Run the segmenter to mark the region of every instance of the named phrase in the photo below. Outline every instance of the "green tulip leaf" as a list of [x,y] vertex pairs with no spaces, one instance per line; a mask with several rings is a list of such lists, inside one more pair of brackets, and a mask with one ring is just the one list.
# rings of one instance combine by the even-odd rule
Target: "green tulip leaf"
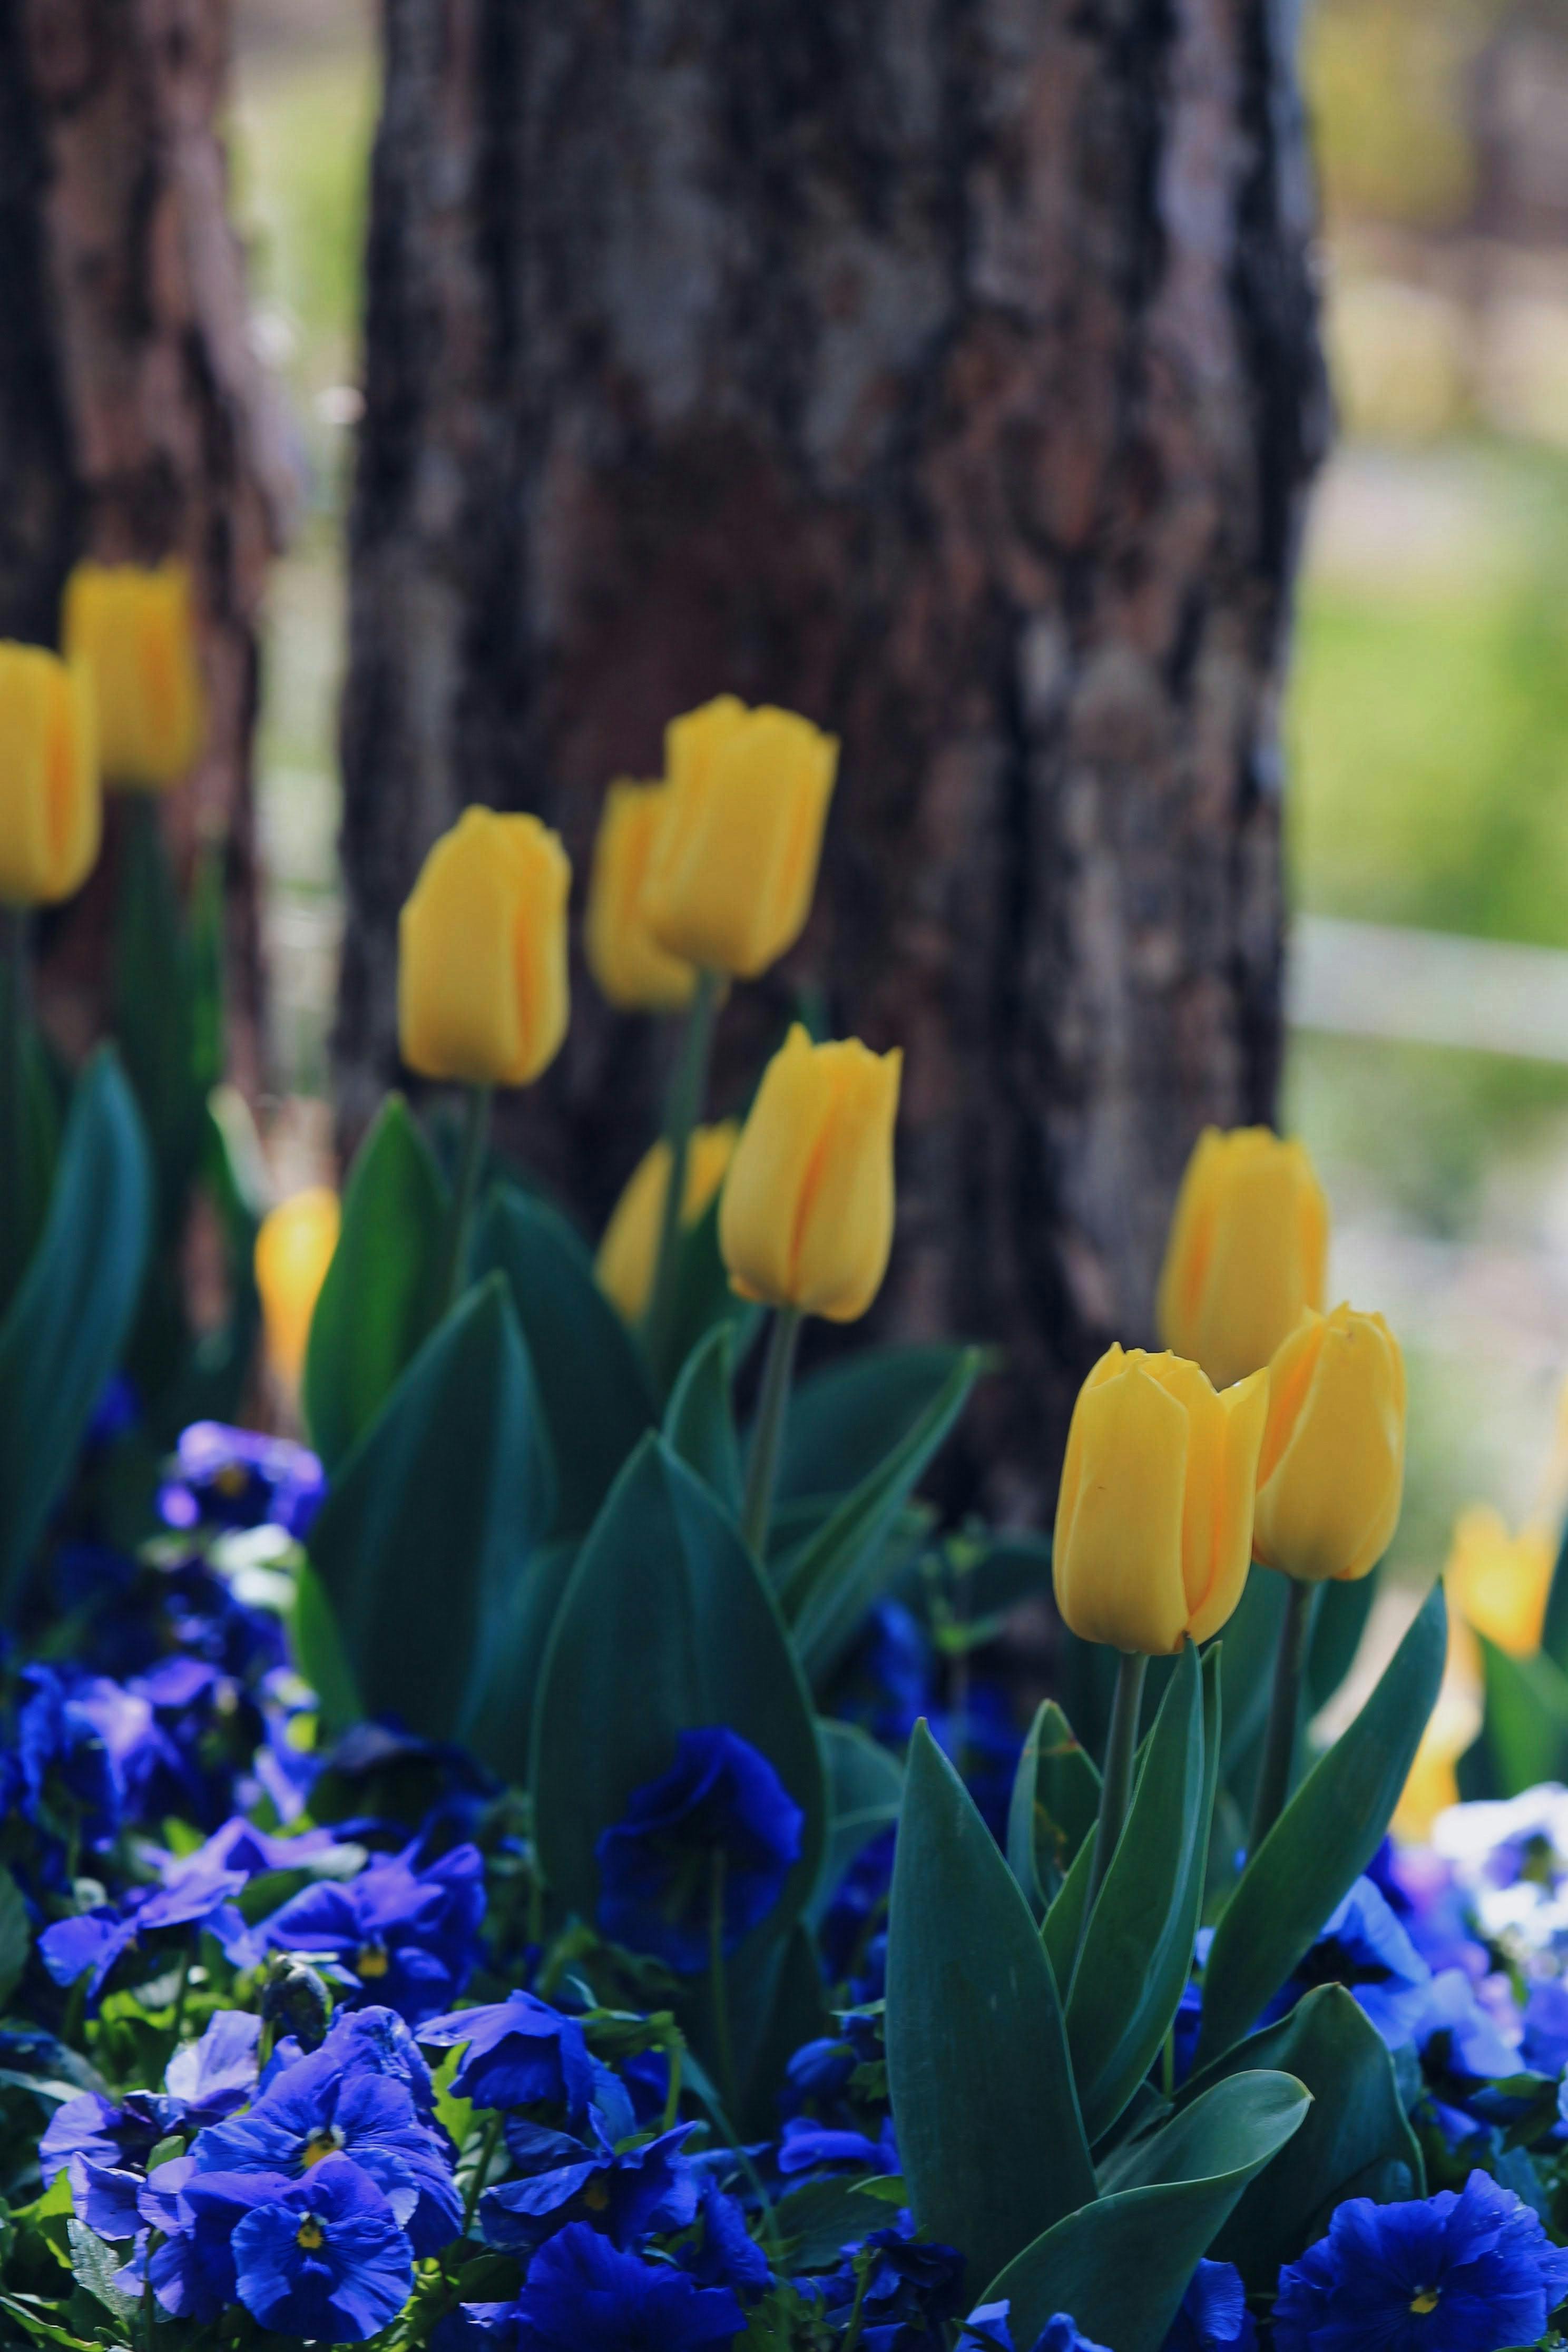
[[433,1154],[402,1095],[389,1094],[354,1157],[343,1192],[340,1237],[319,1296],[310,1328],[303,1380],[303,1410],[311,1441],[331,1475],[363,1435],[431,1329],[447,1206],[446,1189]]
[[1241,1600],[1224,1630],[1222,1777],[1227,1780],[1264,1728],[1268,1713],[1273,1661],[1276,1654],[1288,1587],[1284,1576],[1255,1568],[1248,1577]]
[[627,1461],[582,1548],[555,1617],[534,1708],[531,1775],[538,1853],[549,1885],[567,1906],[592,1922],[599,1903],[598,1837],[623,1818],[633,1792],[669,1769],[681,1731],[725,1724],[766,1755],[805,1817],[802,1850],[777,1906],[776,1925],[798,1917],[820,1870],[827,1807],[825,1776],[809,1698],[771,1595],[732,1523],[702,1484],[658,1435],[649,1433]]
[[1092,1867],[1094,1842],[1092,1836],[1083,1841],[1059,1891],[1050,1904],[1041,1927],[1041,1939],[1059,1988],[1069,1988],[1077,1958]]
[[1205,1738],[1205,1686],[1217,1711],[1218,1659],[1206,1675],[1191,1643],[1185,1646],[1145,1747],[1127,1820],[1082,1938],[1067,2005],[1067,2031],[1085,2127],[1092,2146],[1110,2130],[1145,2076],[1168,2032],[1191,1970],[1207,1842],[1217,1740]]
[[156,795],[134,794],[127,809],[115,919],[112,984],[115,1039],[144,1122],[156,1183],[159,1233],[165,1241],[178,1235],[186,1211],[189,1183],[199,1153],[202,1116],[210,1078],[200,1059],[192,945],[165,840],[161,809]]
[[127,1343],[141,1297],[153,1226],[152,1171],[142,1123],[112,1048],[95,1053],[78,1082],[62,1139],[47,1221],[41,1238],[0,1326],[0,1622],[12,1617],[50,1514],[71,1477],[91,1416]]
[[817,1727],[828,1786],[829,1824],[823,1867],[812,1908],[813,1918],[818,1918],[831,1902],[847,1872],[865,1846],[896,1822],[901,1807],[905,1775],[898,1759],[856,1726],[828,1718],[819,1718]]
[[680,1371],[664,1415],[664,1434],[672,1450],[689,1465],[732,1514],[739,1516],[742,1500],[742,1471],[731,1400],[735,1336],[732,1324],[727,1321],[716,1324],[694,1349]]
[[661,1398],[667,1397],[693,1351],[716,1324],[729,1324],[736,1334],[735,1360],[739,1365],[765,1319],[765,1309],[742,1301],[731,1289],[717,1238],[720,1200],[717,1193],[695,1225],[682,1225],[679,1234],[672,1310],[665,1331],[645,1333],[655,1389]]
[[542,1670],[554,1621],[575,1562],[578,1546],[573,1540],[557,1540],[535,1546],[522,1561],[493,1623],[492,1636],[480,1661],[467,1739],[478,1758],[502,1780],[518,1787],[526,1786],[531,1752],[532,1727]]
[[1085,2335],[1121,2352],[1160,2352],[1196,2266],[1251,2181],[1300,2127],[1309,2108],[1308,2093],[1282,2074],[1252,2074],[1221,2084],[1139,2147],[1140,2184],[1100,2196],[1047,2229],[994,2276],[980,2301],[1007,2300],[1014,2344],[1032,2344],[1056,2313],[1069,2312]]
[[309,1533],[307,1549],[332,1601],[348,1661],[367,1710],[437,1740],[466,1737],[512,1589],[550,1523],[553,1509],[553,1473],[529,1362],[504,1281],[496,1275],[468,1292],[420,1349],[340,1472]]
[[1561,1780],[1568,1769],[1568,1675],[1543,1652],[1531,1656],[1513,1657],[1483,1635],[1479,1637],[1483,1661],[1485,1683],[1484,1738],[1500,1797],[1510,1797],[1542,1782]]
[[[1378,1582],[1375,1573],[1347,1581],[1330,1580],[1321,1589],[1311,1631],[1303,1701],[1304,1709],[1315,1712],[1332,1697],[1349,1674],[1368,1620]],[[1284,1578],[1272,1573],[1264,1580],[1283,1585]]]
[[1327,1983],[1308,1992],[1287,2017],[1245,2041],[1186,2087],[1183,2101],[1196,2098],[1217,2081],[1262,2070],[1287,2074],[1302,2083],[1314,2102],[1299,2133],[1247,2188],[1213,2249],[1217,2258],[1236,2263],[1250,2290],[1265,2293],[1274,2285],[1281,2263],[1294,2260],[1327,2230],[1334,2208],[1352,2196],[1370,2195],[1380,2201],[1398,2201],[1426,2194],[1421,2149],[1405,2113],[1391,2053],[1347,1988]]
[[1399,1798],[1441,1682],[1447,1649],[1447,1621],[1441,1588],[1434,1589],[1359,1715],[1310,1771],[1248,1863],[1218,1923],[1205,1971],[1197,2063],[1207,2065],[1251,2031],[1268,2001],[1289,1978],[1325,1923],[1376,1852]]
[[1035,1915],[1040,1918],[1058,1893],[1075,1859],[1096,1825],[1100,1790],[1100,1773],[1075,1737],[1065,1715],[1054,1701],[1045,1701],[1037,1710],[1019,1758],[1010,1801],[1006,1846],[1009,1864]]
[[473,1255],[479,1273],[498,1269],[506,1276],[530,1355],[555,1457],[559,1485],[557,1534],[574,1537],[586,1533],[628,1455],[655,1422],[653,1401],[632,1337],[596,1282],[590,1255],[564,1218],[545,1202],[511,1187],[493,1193],[480,1221]]
[[793,1392],[780,1464],[776,1498],[779,1506],[846,1494],[870,1477],[942,1396],[961,1366],[971,1364],[974,1351],[960,1345],[869,1348],[799,1381]]
[[325,1729],[334,1738],[363,1719],[365,1711],[330,1593],[308,1557],[300,1561],[296,1573],[294,1597],[289,1618],[290,1649],[297,1670],[317,1696]]
[[1056,1982],[1025,1899],[968,1793],[922,1722],[913,1736],[892,1881],[887,1968],[887,2057],[894,2121],[910,2204],[922,2231],[963,2252],[975,2280],[993,2274],[1055,2221],[1094,2197],[1094,2178],[1074,2086]]
[[0,1864],[0,2013],[5,2011],[24,1973],[31,1943],[32,1930],[26,1904],[10,1870]]

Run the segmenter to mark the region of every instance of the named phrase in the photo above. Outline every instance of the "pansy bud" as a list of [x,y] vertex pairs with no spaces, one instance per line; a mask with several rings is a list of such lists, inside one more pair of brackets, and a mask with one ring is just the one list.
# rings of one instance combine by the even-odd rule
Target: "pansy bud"
[[1327,1202],[1304,1147],[1260,1127],[1221,1131],[1209,1127],[1200,1137],[1184,1174],[1172,1222],[1156,1302],[1160,1335],[1167,1347],[1200,1364],[1216,1385],[1225,1386],[1266,1365],[1309,1307],[1321,1307],[1325,1280],[1329,1223]]
[[804,1027],[796,1024],[767,1067],[735,1150],[721,1202],[719,1240],[732,1287],[740,1296],[842,1321],[855,1320],[870,1307],[887,1269],[894,1222],[893,1136],[902,1058],[898,1049],[879,1056],[856,1039],[814,1045]]
[[68,665],[53,653],[31,646],[0,642],[0,761],[4,762],[5,790],[0,795],[0,900],[16,908],[54,903],[68,896],[84,881],[97,856],[102,826],[91,682],[79,665]]
[[622,779],[609,785],[595,840],[584,926],[584,949],[589,968],[601,992],[612,1004],[626,1010],[672,1011],[687,1005],[695,991],[696,968],[662,948],[647,925],[643,893],[656,836],[670,804],[669,788],[662,783],[640,784]]
[[[598,1285],[629,1323],[637,1321],[646,1310],[653,1283],[672,1157],[668,1142],[662,1138],[653,1145],[634,1171],[610,1216],[596,1257]],[[733,1120],[695,1129],[689,1139],[680,1223],[688,1230],[700,1223],[722,1182],[734,1150],[740,1126]]]
[[482,1085],[522,1086],[537,1078],[555,1056],[566,1033],[569,1008],[566,927],[571,866],[559,837],[533,815],[503,814],[472,805],[429,851],[400,919],[398,1004],[400,1045],[405,1064],[425,1076]]
[[254,1270],[263,1312],[266,1355],[275,1372],[288,1386],[296,1387],[301,1376],[310,1325],[318,1297],[338,1241],[342,1209],[336,1192],[319,1185],[297,1192],[275,1207],[261,1223],[255,1244]]
[[836,776],[838,743],[801,716],[768,706],[750,709],[733,696],[722,696],[668,725],[666,753],[669,803],[654,846],[644,898],[647,924],[667,951],[698,967],[751,979],[762,973],[792,946],[805,926],[814,894],[826,812]]
[[1058,1607],[1068,1628],[1083,1638],[1148,1655],[1174,1654],[1187,1638],[1205,1642],[1226,1623],[1241,1598],[1251,1558],[1256,1472],[1268,1399],[1268,1374],[1262,1370],[1217,1393],[1199,1366],[1169,1353],[1151,1354],[1113,1344],[1091,1370],[1079,1393],[1070,1424],[1056,1517],[1053,1575]]
[[1512,1535],[1501,1515],[1489,1506],[1475,1506],[1462,1513],[1456,1523],[1445,1578],[1446,1591],[1456,1611],[1474,1629],[1513,1657],[1531,1657],[1541,1649],[1557,1549],[1549,1532],[1538,1524]]
[[1369,1573],[1384,1553],[1398,1522],[1402,1497],[1405,1433],[1405,1374],[1400,1348],[1380,1315],[1359,1313],[1342,1303],[1327,1317],[1310,1309],[1271,1360],[1268,1415],[1259,1462],[1254,1542],[1258,1559],[1304,1581],[1352,1580]]
[[107,785],[132,790],[159,791],[179,781],[189,770],[199,748],[204,711],[193,618],[190,576],[184,564],[172,559],[154,568],[80,562],[69,575],[65,593],[62,634],[66,655],[88,665],[97,695],[100,768]]

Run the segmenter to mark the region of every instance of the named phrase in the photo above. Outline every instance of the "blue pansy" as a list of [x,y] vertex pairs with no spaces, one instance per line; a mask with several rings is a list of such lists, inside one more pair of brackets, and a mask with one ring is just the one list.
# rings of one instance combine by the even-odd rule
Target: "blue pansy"
[[1247,2305],[1244,2284],[1237,2269],[1229,2263],[1201,2260],[1184,2294],[1178,2315],[1166,2338],[1163,2352],[1255,2352],[1258,2333]]
[[1342,2352],[1363,2344],[1384,2352],[1495,2352],[1536,2342],[1568,2286],[1568,2254],[1552,2245],[1537,2215],[1488,2175],[1476,2170],[1460,2194],[1447,2190],[1426,2200],[1383,2205],[1355,2198],[1338,2208],[1327,2235],[1281,2273],[1273,2324],[1275,2352]]
[[99,2168],[141,2168],[153,2149],[179,2122],[173,2105],[151,2093],[134,2092],[118,2103],[99,2093],[84,2093],[63,2103],[52,2116],[40,2138],[37,2157],[45,2187],[79,2154]]
[[586,2224],[574,2223],[551,2238],[533,2259],[517,2306],[516,2344],[525,2352],[705,2352],[705,2347],[728,2346],[746,2323],[742,2307],[731,2289],[700,2285],[684,2271],[624,2252]]
[[942,2324],[963,2313],[964,2257],[953,2247],[915,2237],[911,2216],[901,2211],[897,2223],[847,2246],[837,2269],[811,2283],[823,2297],[826,2317],[836,2326],[847,2326],[858,2309],[862,2322],[862,2336],[870,2352],[904,2352],[928,2336],[938,2341]]
[[262,2326],[279,2333],[331,2343],[364,2341],[398,2315],[413,2286],[409,2244],[378,2188],[357,2165],[334,2156],[242,2216],[233,2232],[237,2298]]
[[593,2071],[581,2024],[525,1990],[513,1990],[505,2000],[434,2018],[417,2028],[418,2042],[434,2049],[466,2045],[452,2086],[455,2095],[486,2108],[511,2108],[542,2102],[563,2106],[574,2116],[584,2109],[593,2090]]
[[191,2150],[201,2171],[226,2174],[265,2170],[292,2178],[307,2176],[335,2157],[349,2158],[375,2183],[418,2255],[433,2254],[459,2232],[461,2206],[453,2176],[451,2146],[437,2127],[420,2122],[405,2085],[389,2075],[363,2070],[346,2072],[330,2042],[283,2072],[246,2113],[203,2131]]
[[203,1524],[218,1528],[249,1528],[266,1524],[279,1526],[294,1537],[303,1538],[325,1494],[324,1474],[318,1457],[296,1443],[216,1423],[204,1422],[189,1425],[180,1437],[172,1476],[159,1491],[159,1508],[166,1525],[183,1533]]
[[[969,2316],[957,2352],[1016,2352],[1008,2322],[1009,2304],[1005,2300],[977,2307]],[[1081,2331],[1068,2314],[1054,2314],[1035,2341],[1029,2352],[1107,2352],[1107,2348],[1094,2342]]]
[[254,2172],[246,2176],[201,2175],[188,2155],[158,2167],[143,2186],[138,2204],[143,2220],[162,2239],[146,2258],[146,2275],[161,2305],[174,2316],[209,2326],[236,2300],[236,2280],[233,2240],[238,2221],[253,2205],[280,2197],[291,2184],[279,2176]]
[[17,1711],[12,1804],[36,1827],[68,1846],[78,1843],[86,1851],[100,1851],[113,1842],[121,1822],[122,1783],[100,1727],[73,1692],[66,1676],[52,1667],[37,1665],[23,1670],[19,1686],[26,1695]]
[[731,2159],[727,2150],[698,2168],[700,2231],[696,2242],[681,2251],[682,2264],[704,2284],[727,2286],[753,2296],[765,2291],[772,2282],[772,2272],[764,2251],[750,2233],[742,2204],[721,2185],[712,2164],[728,2165]]
[[1334,1981],[1347,1985],[1389,2046],[1395,2049],[1413,2041],[1415,2023],[1421,2014],[1432,1972],[1379,1886],[1367,1875],[1356,1880],[1311,1947],[1290,1988],[1271,2013],[1281,2013],[1293,2003],[1302,1987]]
[[100,2236],[112,2242],[135,2238],[142,2225],[138,2201],[144,2182],[142,2175],[134,2171],[102,2168],[79,2153],[71,2157],[68,2168],[72,2195],[72,2210]]
[[481,2226],[487,2242],[500,2250],[530,2253],[561,2227],[580,2220],[588,2221],[623,2248],[651,2230],[679,2231],[689,2226],[698,2214],[698,2179],[680,2153],[694,2126],[682,2125],[645,2144],[617,2152],[601,2136],[594,2146],[518,2117],[509,2124],[505,2137],[519,2177],[487,2190],[480,2200]]
[[[132,1888],[121,1910],[106,1905],[49,1927],[39,1938],[38,1950],[46,1969],[56,1983],[68,1986],[87,1974],[89,2005],[96,2006],[121,1959],[149,1939],[176,1929],[210,1931],[235,1966],[251,1965],[260,1950],[232,1899],[246,1885],[245,1873],[229,1871],[197,1855],[169,1866],[164,1885],[155,1889]],[[155,1952],[150,1956],[143,1976],[157,1964]]]
[[170,2059],[164,2076],[165,2091],[179,2109],[182,2126],[198,2130],[226,2116],[251,2096],[256,2085],[260,2018],[251,2013],[231,2011],[216,2011],[198,2042],[183,2044]]
[[405,2087],[422,2122],[435,2122],[435,2089],[431,2074],[410,2028],[397,2012],[382,2006],[369,2006],[341,2013],[326,2038],[325,2050],[345,2071],[361,2071],[389,2076]]
[[788,2176],[823,2167],[847,2164],[882,2173],[897,2172],[898,2159],[890,2117],[885,2118],[877,2139],[852,2126],[820,2123],[806,2117],[791,2117],[783,2126],[776,2161],[780,2173]]
[[727,1727],[683,1731],[670,1770],[633,1792],[622,1821],[602,1833],[595,1847],[602,1882],[598,1923],[605,1935],[630,1948],[657,1956],[679,1974],[700,1974],[708,1968],[715,1884],[721,1886],[722,1948],[727,1956],[772,1909],[801,1851],[804,1816],[766,1757]]
[[1551,2076],[1560,2075],[1568,2065],[1568,1987],[1559,1979],[1548,1979],[1531,1985],[1523,2016],[1522,2059],[1531,2070]]
[[394,2009],[413,2025],[449,2009],[474,1963],[485,1902],[482,1858],[477,1848],[465,1843],[425,1866],[415,1866],[416,1848],[374,1862],[352,1882],[317,1884],[300,1891],[271,1916],[261,1932],[272,1948],[332,1957],[367,2000]]

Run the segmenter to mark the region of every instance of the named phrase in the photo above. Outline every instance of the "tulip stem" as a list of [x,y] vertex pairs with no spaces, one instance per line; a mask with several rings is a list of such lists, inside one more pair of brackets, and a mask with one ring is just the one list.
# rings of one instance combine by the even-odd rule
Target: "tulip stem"
[[663,1358],[671,1339],[679,1277],[679,1242],[692,1134],[700,1118],[706,1099],[709,1068],[721,984],[718,973],[700,970],[682,1035],[668,1097],[664,1137],[669,1151],[669,1178],[662,1206],[656,1267],[645,1328],[656,1370],[664,1370]]
[[5,1123],[0,1140],[0,1312],[7,1306],[20,1281],[31,1239],[28,1161],[30,1142],[27,1097],[26,1013],[28,990],[27,916],[17,907],[5,913],[6,940],[0,1024],[0,1118]]
[[449,1313],[462,1289],[473,1212],[488,1145],[493,1088],[485,1085],[472,1085],[466,1091],[465,1118],[455,1186],[451,1200],[437,1292],[437,1321]]
[[1300,1692],[1310,1643],[1320,1587],[1316,1583],[1288,1577],[1286,1607],[1277,1648],[1268,1720],[1256,1794],[1248,1848],[1248,1861],[1253,1858],[1289,1799],[1294,1769]]
[[748,1464],[742,1528],[746,1541],[759,1561],[764,1560],[795,1355],[803,1317],[800,1309],[789,1306],[777,1308],[772,1323]]
[[1106,1878],[1123,1828],[1131,1796],[1144,1683],[1149,1659],[1137,1653],[1120,1655],[1106,1753],[1089,1879],[1081,1917],[1079,1943],[1079,1953],[1098,1896]]

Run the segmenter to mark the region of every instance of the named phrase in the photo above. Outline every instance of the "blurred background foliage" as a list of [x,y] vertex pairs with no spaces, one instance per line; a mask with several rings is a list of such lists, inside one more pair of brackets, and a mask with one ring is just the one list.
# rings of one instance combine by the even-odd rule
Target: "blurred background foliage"
[[[1559,0],[1306,0],[1301,48],[1323,179],[1322,288],[1341,433],[1310,520],[1288,716],[1290,887],[1300,912],[1568,949],[1568,12]],[[1519,1519],[1534,1506],[1568,1360],[1568,1066],[1297,1028],[1291,1037],[1283,1113],[1317,1154],[1337,1211],[1334,1293],[1384,1310],[1406,1341],[1412,1377],[1411,1494],[1397,1555],[1413,1574],[1440,1566],[1456,1508],[1480,1496]],[[231,149],[239,211],[251,253],[258,342],[289,391],[305,490],[294,541],[273,586],[261,753],[262,823],[271,880],[272,1076],[296,1130],[319,1144],[325,1129],[297,1106],[324,1091],[337,940],[335,704],[343,632],[339,537],[354,416],[358,260],[377,76],[370,0],[240,0]]]

